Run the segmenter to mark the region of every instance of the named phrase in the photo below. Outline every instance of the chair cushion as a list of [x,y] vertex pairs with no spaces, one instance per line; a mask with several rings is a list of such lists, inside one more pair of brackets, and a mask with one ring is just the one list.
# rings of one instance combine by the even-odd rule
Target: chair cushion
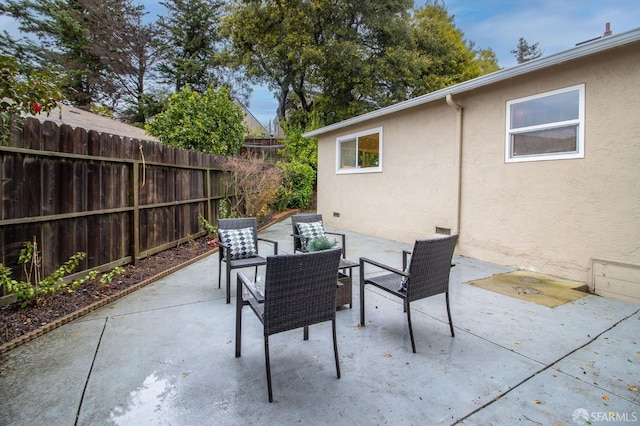
[[302,249],[306,249],[306,244],[310,241],[316,238],[321,237],[326,237],[324,231],[323,224],[320,220],[316,222],[300,222],[296,224],[298,230],[298,234],[306,238],[301,240]]
[[236,229],[219,229],[218,233],[222,243],[229,245],[230,249],[230,257],[232,260],[253,257],[257,255],[257,250],[254,239],[253,228],[249,227],[248,228]]

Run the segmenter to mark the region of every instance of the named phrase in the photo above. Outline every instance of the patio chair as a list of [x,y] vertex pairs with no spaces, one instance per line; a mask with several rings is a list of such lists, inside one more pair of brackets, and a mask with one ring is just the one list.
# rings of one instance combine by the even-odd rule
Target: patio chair
[[217,223],[218,227],[219,245],[219,275],[218,279],[219,289],[221,286],[221,273],[222,263],[224,262],[226,266],[226,304],[230,303],[231,270],[250,267],[255,267],[255,276],[257,276],[258,267],[266,264],[266,259],[258,254],[258,241],[264,241],[273,244],[273,254],[277,256],[278,250],[278,243],[275,241],[258,237],[256,219],[254,218],[236,218],[234,219],[218,219]]
[[292,215],[291,219],[293,232],[292,234],[293,240],[294,252],[307,252],[306,245],[313,239],[317,237],[326,237],[326,235],[332,235],[339,236],[341,240],[342,257],[346,259],[346,238],[344,233],[330,232],[325,230],[322,221],[322,215],[310,213]]
[[[264,285],[264,295],[260,294],[255,285],[241,272],[237,274],[236,327],[236,357],[241,357],[241,333],[242,309],[244,305],[249,305],[263,325],[266,370],[269,402],[273,401],[272,385],[269,352],[269,335],[304,327],[304,340],[308,340],[308,326],[327,321],[332,321],[333,341],[337,377],[340,378],[340,371],[336,333],[336,310],[335,306],[338,268],[340,256],[340,250],[336,248],[312,253],[302,253],[267,257],[266,275]],[[244,293],[243,288],[249,292]]]
[[[403,251],[403,271],[366,258],[360,258],[360,325],[365,327],[365,285],[369,284],[379,288],[403,300],[404,308],[407,314],[408,327],[413,351],[416,354],[416,350],[411,321],[410,306],[411,302],[434,295],[445,293],[446,305],[451,335],[455,336],[451,317],[449,301],[449,277],[454,249],[459,235],[454,235],[443,238],[416,241],[412,252]],[[385,270],[391,273],[373,277],[365,278],[365,267],[366,263]]]

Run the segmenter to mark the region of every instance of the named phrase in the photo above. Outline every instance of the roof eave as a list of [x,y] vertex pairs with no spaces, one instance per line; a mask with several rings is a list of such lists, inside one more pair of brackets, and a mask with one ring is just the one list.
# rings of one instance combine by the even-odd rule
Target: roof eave
[[306,133],[302,136],[311,138],[350,126],[442,99],[448,94],[458,94],[496,83],[529,73],[611,49],[640,41],[640,28],[619,34],[598,39],[558,53],[520,64],[510,68],[501,70],[414,98],[327,126]]

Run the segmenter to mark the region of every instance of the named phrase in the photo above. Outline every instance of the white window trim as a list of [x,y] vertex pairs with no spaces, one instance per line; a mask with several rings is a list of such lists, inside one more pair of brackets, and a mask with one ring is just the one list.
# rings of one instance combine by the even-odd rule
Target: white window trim
[[[336,174],[347,174],[370,173],[382,172],[383,146],[383,127],[378,127],[342,136],[336,138]],[[350,169],[340,169],[341,149],[341,142],[348,140],[356,139],[362,136],[374,134],[372,133],[379,133],[379,159],[377,167],[366,167],[364,168],[358,167]]]
[[[584,119],[585,101],[585,83],[573,86],[517,99],[507,102],[506,107],[506,120],[505,163],[509,163],[569,159],[575,159],[584,158],[585,154],[584,149],[584,133],[585,123]],[[577,119],[519,128],[515,131],[510,128],[511,118],[511,105],[567,92],[575,91],[577,90],[579,94],[579,107]],[[515,134],[566,126],[577,124],[577,128],[576,137],[577,137],[576,152],[564,153],[542,154],[534,154],[526,156],[511,157],[511,135]]]

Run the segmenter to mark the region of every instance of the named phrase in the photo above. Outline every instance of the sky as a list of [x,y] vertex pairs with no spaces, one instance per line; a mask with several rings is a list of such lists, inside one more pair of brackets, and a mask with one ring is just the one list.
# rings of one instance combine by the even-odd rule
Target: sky
[[[516,48],[519,38],[523,37],[530,45],[536,43],[545,56],[572,48],[577,43],[601,36],[605,32],[605,23],[610,23],[614,35],[640,27],[640,2],[636,0],[443,0],[449,14],[454,15],[454,24],[464,35],[465,40],[474,42],[477,48],[490,48],[495,52],[500,68],[509,68],[517,64],[510,51]],[[264,86],[254,86],[247,108],[266,128],[276,115],[277,102],[273,94]],[[0,17],[0,29],[14,30],[15,24],[5,17]],[[157,1],[139,0],[150,12],[159,7]],[[416,6],[423,6],[426,0],[416,0]]]

